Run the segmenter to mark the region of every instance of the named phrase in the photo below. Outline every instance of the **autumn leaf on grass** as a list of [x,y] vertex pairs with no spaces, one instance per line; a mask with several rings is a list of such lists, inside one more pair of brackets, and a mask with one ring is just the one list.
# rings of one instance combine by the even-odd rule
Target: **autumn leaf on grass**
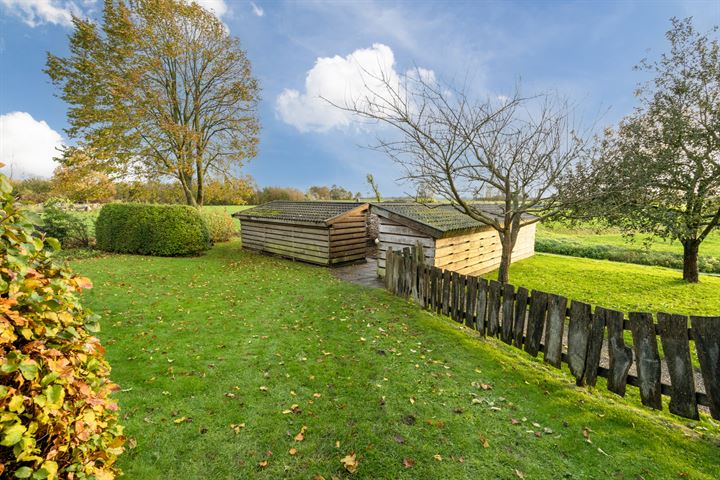
[[489,442],[487,438],[484,434],[480,433],[479,435],[481,444],[482,444],[483,448],[489,448],[490,446]]
[[260,385],[259,390],[263,392],[267,392],[268,391],[268,387],[266,386],[261,386]]
[[440,454],[436,454],[432,457],[437,461],[442,461],[443,459],[441,455]]
[[268,462],[267,460],[263,460],[263,461],[258,462],[258,467],[261,468],[266,468],[268,466]]
[[282,411],[283,414],[291,414],[289,413],[297,414],[301,413],[301,410],[298,404],[292,404],[290,408]]
[[241,429],[245,427],[245,423],[242,423],[238,424],[231,424],[230,426],[236,434],[239,434]]
[[192,419],[184,416],[183,416],[174,420],[174,423],[177,424],[188,422],[192,422]]
[[299,442],[304,440],[304,434],[307,429],[307,427],[303,425],[300,431],[294,438],[295,441]]
[[411,459],[413,458],[405,457],[403,460],[403,464],[405,468],[412,468],[415,464],[415,460]]
[[514,469],[514,472],[513,472],[515,476],[521,479],[524,479],[525,477],[523,472],[517,469]]
[[290,448],[288,453],[292,456],[295,456],[297,453],[297,449],[293,447],[294,448]]
[[356,453],[352,453],[347,455],[340,460],[344,467],[348,472],[353,474],[357,471],[359,464],[358,460],[356,458]]

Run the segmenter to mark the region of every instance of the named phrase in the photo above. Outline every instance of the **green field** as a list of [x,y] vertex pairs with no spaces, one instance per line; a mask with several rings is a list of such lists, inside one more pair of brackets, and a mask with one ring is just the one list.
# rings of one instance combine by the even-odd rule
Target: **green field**
[[[656,313],[660,311],[680,314],[713,316],[720,314],[720,277],[701,275],[699,284],[688,284],[682,280],[680,272],[664,268],[538,253],[532,257],[512,264],[510,271],[510,284],[562,295],[569,298],[625,312],[639,311]],[[496,271],[485,276],[495,279]]]
[[[75,269],[93,279],[95,287],[84,295],[87,305],[103,316],[101,337],[121,391],[117,394],[129,444],[120,462],[128,478],[136,479],[291,479],[334,478],[393,479],[536,478],[715,479],[720,468],[720,427],[706,417],[688,427],[688,421],[640,407],[635,388],[623,400],[606,391],[603,383],[591,390],[576,388],[571,377],[494,340],[478,338],[464,328],[380,290],[351,285],[335,279],[328,270],[241,251],[237,241],[215,246],[207,255],[195,258],[157,258],[116,255],[73,262]],[[539,256],[513,266],[513,279],[523,285],[522,270],[551,257]],[[354,475],[345,469],[340,460],[353,453],[359,464]],[[581,277],[558,273],[568,283]],[[302,441],[294,439],[305,428]]]
[[[668,240],[656,239],[647,246],[643,243],[650,237],[639,234],[630,239],[617,230],[590,226],[589,225],[570,228],[557,223],[538,224],[537,234],[538,238],[549,238],[567,240],[590,245],[608,245],[639,250],[646,250],[682,254],[684,247],[677,241],[672,242]],[[716,230],[702,243],[699,254],[707,256],[720,257],[720,230]]]

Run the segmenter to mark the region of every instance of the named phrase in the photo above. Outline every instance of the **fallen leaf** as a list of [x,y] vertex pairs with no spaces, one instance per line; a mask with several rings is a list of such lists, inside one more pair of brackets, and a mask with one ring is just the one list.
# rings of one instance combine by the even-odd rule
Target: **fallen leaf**
[[268,391],[268,387],[266,386],[261,386],[260,385],[259,390],[263,392],[267,392]]
[[320,398],[321,396],[321,394],[319,393],[314,393],[313,396],[315,398]]
[[524,479],[524,473],[517,469],[514,469],[514,472],[513,472],[515,476],[521,479]]
[[484,449],[485,448],[489,448],[490,445],[488,440],[485,436],[484,434],[480,433],[480,441]]
[[512,420],[511,418],[511,424],[513,425],[517,425],[521,423],[519,420],[513,418]]
[[177,424],[188,422],[191,422],[192,420],[190,418],[183,416],[174,420],[174,423]]
[[304,434],[307,429],[307,427],[303,425],[301,428],[300,432],[294,437],[294,440],[299,442],[304,440]]
[[537,431],[533,433],[535,434],[534,435],[539,438],[542,437],[542,433],[538,431]]
[[128,448],[133,449],[137,447],[137,441],[134,437],[130,437],[128,440]]
[[442,461],[443,459],[441,455],[440,454],[436,454],[432,457],[437,461]]
[[347,455],[340,460],[344,467],[349,473],[353,474],[357,471],[359,464],[356,458],[356,453],[352,453]]
[[268,466],[268,462],[267,460],[263,460],[263,461],[258,462],[258,467],[261,468],[266,468]]
[[292,457],[293,456],[297,454],[297,449],[293,447],[289,449],[289,453]]
[[412,459],[408,457],[405,457],[403,460],[403,464],[405,468],[411,468],[415,465],[415,461]]

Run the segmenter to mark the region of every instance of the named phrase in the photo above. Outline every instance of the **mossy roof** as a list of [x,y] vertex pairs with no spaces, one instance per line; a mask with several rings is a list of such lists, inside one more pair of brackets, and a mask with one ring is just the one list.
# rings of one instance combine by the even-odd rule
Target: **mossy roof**
[[235,213],[233,216],[242,220],[260,220],[275,221],[283,223],[289,223],[327,225],[334,219],[361,207],[368,207],[366,203],[350,202],[310,201],[273,201],[252,208]]
[[[490,228],[489,226],[470,217],[450,204],[422,204],[413,202],[405,203],[373,203],[373,208],[385,210],[425,228],[428,233],[435,237],[441,237]],[[493,204],[474,204],[476,208],[496,218],[502,223],[503,218],[501,207]]]

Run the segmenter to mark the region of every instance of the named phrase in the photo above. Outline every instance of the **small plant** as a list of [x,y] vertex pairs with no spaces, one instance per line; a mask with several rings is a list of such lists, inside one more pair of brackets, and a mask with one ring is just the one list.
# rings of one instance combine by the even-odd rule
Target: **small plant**
[[229,240],[238,233],[237,232],[233,218],[225,211],[203,211],[201,215],[210,235],[210,239],[213,243],[230,241]]
[[89,247],[94,241],[94,226],[91,218],[78,212],[73,211],[71,205],[62,199],[54,198],[44,202],[41,216],[42,220],[42,224],[40,230],[48,236],[58,239],[64,248],[79,247]]
[[111,252],[163,256],[175,256],[196,255],[208,249],[210,245],[210,238],[207,226],[196,208],[180,205],[129,204],[110,204],[103,206],[96,222],[97,247],[102,250]]
[[82,307],[78,295],[81,290],[92,287],[90,281],[73,273],[55,260],[54,255],[61,248],[58,240],[38,234],[34,226],[40,220],[16,205],[7,177],[0,175],[0,249],[2,253],[0,260],[0,478],[10,478],[100,480],[112,480],[120,473],[113,465],[123,449],[122,427],[117,423],[117,405],[109,396],[118,387],[109,381],[110,368],[103,356],[104,351],[98,339],[90,335],[98,330],[98,317]]

